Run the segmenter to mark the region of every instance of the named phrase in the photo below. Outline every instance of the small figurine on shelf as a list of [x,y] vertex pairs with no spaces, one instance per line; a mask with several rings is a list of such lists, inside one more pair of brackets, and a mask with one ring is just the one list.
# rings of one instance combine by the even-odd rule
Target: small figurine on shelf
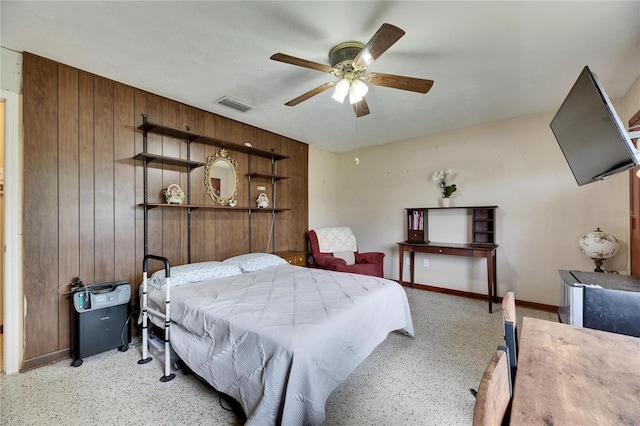
[[230,207],[235,207],[237,204],[237,200],[235,198],[231,198],[233,199],[229,200],[229,203],[228,203]]
[[266,194],[264,193],[260,193],[256,201],[257,203],[257,207],[260,208],[268,208],[269,206],[269,200]]
[[163,191],[167,204],[181,204],[184,198],[184,194],[180,187],[175,184],[170,184],[167,189]]

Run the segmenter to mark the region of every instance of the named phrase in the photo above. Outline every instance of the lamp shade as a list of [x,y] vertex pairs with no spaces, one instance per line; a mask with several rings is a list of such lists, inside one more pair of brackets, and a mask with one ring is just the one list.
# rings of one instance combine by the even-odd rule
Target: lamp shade
[[341,103],[343,103],[346,96],[349,92],[350,84],[349,80],[343,78],[336,84],[334,93],[332,96],[332,98]]
[[361,98],[365,96],[366,95],[368,91],[368,87],[365,83],[361,81],[356,79],[351,84],[352,88],[357,96]]
[[597,228],[598,230],[587,233],[579,239],[578,245],[581,251],[587,256],[593,259],[607,259],[613,256],[617,253],[619,246],[618,240],[613,236],[606,233]]
[[355,80],[351,82],[351,86],[349,91],[349,95],[350,103],[354,104],[361,101],[368,91],[368,86],[360,80]]

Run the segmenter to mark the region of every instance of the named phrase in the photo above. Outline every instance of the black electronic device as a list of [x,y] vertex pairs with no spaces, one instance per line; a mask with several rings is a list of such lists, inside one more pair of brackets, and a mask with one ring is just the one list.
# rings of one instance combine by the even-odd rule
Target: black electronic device
[[130,338],[130,330],[128,324],[130,311],[131,288],[129,283],[124,281],[112,281],[93,284],[76,290],[72,296],[73,310],[75,314],[74,319],[74,344],[72,350],[73,361],[71,365],[77,367],[83,363],[82,358],[103,352],[112,349],[118,348],[122,351],[127,351]]
[[633,276],[603,273],[560,270],[561,301],[558,312],[560,322],[575,326],[595,329],[637,337],[640,337],[640,278]]
[[612,175],[639,165],[638,153],[633,145],[629,134],[623,125],[603,87],[594,73],[593,74],[586,65],[550,124],[551,128],[579,186],[605,179]]

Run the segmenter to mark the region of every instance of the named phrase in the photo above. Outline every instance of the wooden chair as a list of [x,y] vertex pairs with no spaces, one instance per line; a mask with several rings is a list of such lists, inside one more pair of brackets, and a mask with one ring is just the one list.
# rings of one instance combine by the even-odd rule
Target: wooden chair
[[502,307],[503,327],[505,343],[509,350],[509,363],[512,375],[515,379],[515,374],[517,366],[518,345],[516,320],[515,299],[514,291],[509,291],[504,295],[502,302]]
[[498,347],[487,367],[482,377],[478,390],[474,409],[473,422],[473,426],[493,426],[497,425],[508,424],[508,420],[512,395],[512,388],[508,356],[509,349],[505,347]]

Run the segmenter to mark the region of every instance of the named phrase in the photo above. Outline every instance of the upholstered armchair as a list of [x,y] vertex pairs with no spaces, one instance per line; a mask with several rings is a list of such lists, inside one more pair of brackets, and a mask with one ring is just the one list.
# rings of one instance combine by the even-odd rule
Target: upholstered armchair
[[314,266],[319,268],[332,270],[342,272],[348,272],[374,276],[383,277],[383,267],[384,253],[378,252],[359,253],[355,236],[350,228],[346,227],[331,227],[329,228],[322,228],[308,231],[308,237],[314,261]]

